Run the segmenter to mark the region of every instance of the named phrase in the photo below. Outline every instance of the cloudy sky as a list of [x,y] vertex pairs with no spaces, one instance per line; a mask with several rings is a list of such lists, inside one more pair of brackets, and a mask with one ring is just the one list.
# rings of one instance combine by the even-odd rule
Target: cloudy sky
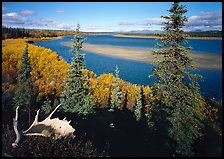
[[[82,31],[100,32],[101,31],[120,31],[143,30],[161,30],[161,22],[164,20],[159,17],[162,15],[168,15],[167,10],[171,7],[172,3],[170,2],[2,2],[2,24],[6,26],[27,28],[44,29],[60,29],[71,30],[75,28],[79,22]],[[183,30],[187,31],[198,30],[222,30],[222,2],[184,2],[180,4],[186,5],[188,12],[184,15],[188,17],[188,27]]]

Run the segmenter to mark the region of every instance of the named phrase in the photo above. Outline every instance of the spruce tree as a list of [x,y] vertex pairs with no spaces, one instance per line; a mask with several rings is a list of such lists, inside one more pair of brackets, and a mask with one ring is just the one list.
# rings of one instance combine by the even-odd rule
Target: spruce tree
[[142,87],[139,87],[138,93],[137,96],[137,100],[134,112],[137,122],[138,120],[139,122],[142,117],[143,102],[142,101],[143,97],[142,96],[143,92]]
[[120,79],[119,76],[119,70],[117,66],[116,65],[115,76],[115,80],[113,82],[113,89],[111,95],[111,107],[109,111],[114,111],[114,109],[120,109],[120,110],[122,109],[121,100],[122,96],[122,92],[120,88],[119,83],[118,83]]
[[153,110],[157,115],[157,124],[164,124],[165,128],[168,132],[168,134],[171,139],[175,143],[174,145],[176,150],[175,154],[179,156],[193,156],[194,154],[193,145],[195,140],[199,138],[200,132],[203,127],[203,121],[205,116],[204,112],[205,106],[204,100],[200,94],[198,85],[197,80],[199,76],[195,74],[191,74],[189,70],[191,69],[195,69],[192,63],[192,59],[188,55],[192,47],[185,47],[182,45],[187,43],[187,36],[182,29],[186,25],[187,17],[183,15],[187,12],[186,7],[178,3],[180,2],[175,2],[169,10],[168,9],[169,15],[167,16],[160,16],[165,19],[164,26],[164,32],[161,36],[161,43],[156,45],[162,48],[153,52],[162,57],[157,63],[153,70],[154,75],[156,76],[158,81],[153,87],[153,92],[155,96],[159,98],[154,107]]
[[68,78],[66,81],[65,87],[65,91],[62,93],[61,97],[61,101],[62,107],[65,112],[76,112],[80,115],[84,115],[85,116],[89,114],[94,113],[94,103],[92,99],[92,96],[88,90],[88,86],[85,85],[85,84],[87,77],[82,70],[85,69],[84,60],[84,55],[80,53],[82,46],[83,42],[87,39],[84,39],[84,38],[79,30],[80,29],[80,25],[78,24],[75,34],[74,39],[73,47],[72,51],[75,56],[72,59],[71,65],[72,67],[69,73]]
[[46,114],[50,113],[51,109],[51,100],[50,100],[47,98],[44,102],[44,103],[41,108],[41,110],[43,110]]
[[24,112],[27,112],[29,116],[29,125],[30,123],[30,118],[31,104],[32,106],[34,101],[33,84],[31,76],[31,67],[28,55],[28,43],[26,43],[26,44],[23,55],[22,54],[21,61],[21,65],[18,71],[17,83],[17,87],[14,98],[13,97],[14,107],[15,108],[18,106],[20,106],[20,110]]

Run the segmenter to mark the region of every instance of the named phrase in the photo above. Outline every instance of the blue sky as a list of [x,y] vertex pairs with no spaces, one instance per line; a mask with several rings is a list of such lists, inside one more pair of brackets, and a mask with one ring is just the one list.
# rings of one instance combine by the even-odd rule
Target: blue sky
[[[81,25],[81,31],[91,31],[95,32],[104,31],[120,31],[143,30],[161,30],[161,23],[163,20],[159,17],[162,15],[168,15],[167,10],[171,7],[172,3],[170,2],[2,2],[2,24],[6,26],[41,29],[64,29],[68,30],[75,29],[78,23]],[[222,30],[222,2],[182,2],[182,4],[187,6],[188,11],[185,15],[189,18],[189,27],[185,29],[186,31],[199,30]]]

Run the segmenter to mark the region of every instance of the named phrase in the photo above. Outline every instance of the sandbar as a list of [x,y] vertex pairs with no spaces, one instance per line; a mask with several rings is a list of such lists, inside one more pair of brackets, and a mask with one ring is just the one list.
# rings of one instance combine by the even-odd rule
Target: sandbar
[[[148,49],[143,49],[129,48],[113,46],[96,45],[90,44],[83,44],[83,46],[82,50],[94,53],[112,57],[137,61],[141,62],[154,63],[154,62],[156,58],[160,58],[156,55],[153,55],[153,54],[152,50]],[[202,70],[215,70],[219,71],[222,70],[222,55],[213,54],[205,53],[198,53],[192,52],[188,55],[193,59],[193,63],[197,69]],[[61,44],[65,45],[66,46],[72,47],[72,42],[62,42]]]

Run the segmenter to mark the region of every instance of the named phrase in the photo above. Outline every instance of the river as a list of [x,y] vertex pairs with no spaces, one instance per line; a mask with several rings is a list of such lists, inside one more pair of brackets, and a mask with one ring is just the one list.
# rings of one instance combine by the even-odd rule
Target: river
[[[98,75],[105,73],[115,73],[116,64],[120,70],[120,76],[123,80],[128,81],[132,83],[143,85],[150,85],[155,82],[155,78],[151,77],[151,78],[147,77],[152,74],[153,65],[148,63],[134,61],[121,59],[100,55],[86,51],[82,51],[85,55],[85,61],[87,69],[94,71]],[[94,35],[92,36],[86,36],[87,39],[86,44],[92,44],[112,46],[128,47],[130,48],[159,49],[155,45],[159,40],[152,38],[135,38],[117,37],[110,35]],[[196,73],[202,75],[204,78],[204,80],[199,82],[202,94],[204,96],[210,97],[220,101],[222,98],[222,71],[195,70],[191,73]],[[53,51],[57,52],[57,54],[63,58],[66,62],[70,63],[73,55],[70,51],[69,53],[70,48],[61,44],[61,42],[73,42],[73,36],[65,36],[64,38],[56,40],[51,40],[33,43],[38,46],[42,46],[46,48],[49,48]],[[212,54],[222,54],[222,40],[206,40],[192,39],[188,41],[188,45],[192,47],[192,52],[204,52]]]

